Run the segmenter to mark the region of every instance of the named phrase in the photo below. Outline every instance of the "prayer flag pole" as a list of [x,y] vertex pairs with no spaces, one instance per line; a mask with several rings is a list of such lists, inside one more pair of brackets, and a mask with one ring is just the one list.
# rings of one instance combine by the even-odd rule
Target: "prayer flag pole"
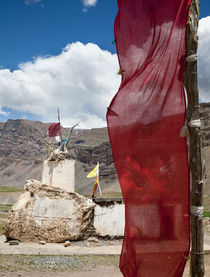
[[191,175],[191,266],[191,277],[204,277],[204,249],[203,244],[204,240],[203,227],[203,183],[204,169],[202,165],[201,148],[201,141],[200,126],[201,128],[200,116],[199,97],[197,75],[197,60],[198,38],[197,34],[199,18],[199,4],[198,0],[192,0],[191,4],[187,29],[186,53],[185,76],[185,86],[188,97],[187,120],[189,131],[189,159]]
[[99,181],[99,162],[97,162],[97,171],[98,185],[99,189],[100,197],[102,197],[102,193]]
[[[58,120],[58,121],[60,125],[61,128],[60,119],[60,113],[59,108],[57,108]],[[61,140],[62,142],[62,132],[60,138]]]
[[60,150],[62,146],[62,128],[60,122],[60,113],[59,108],[57,108],[58,120],[58,121],[60,125],[61,134],[60,137]]

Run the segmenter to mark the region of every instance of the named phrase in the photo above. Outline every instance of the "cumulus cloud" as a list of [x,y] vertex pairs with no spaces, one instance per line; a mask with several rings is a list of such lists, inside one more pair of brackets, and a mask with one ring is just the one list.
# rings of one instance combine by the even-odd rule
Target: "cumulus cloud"
[[92,6],[95,6],[97,4],[97,0],[83,0],[83,6],[84,4],[83,12],[87,12],[88,9],[86,9]]
[[97,2],[97,0],[83,0],[84,7],[85,6],[95,6]]
[[210,16],[203,18],[199,21],[199,28],[198,33],[199,37],[198,58],[198,73],[199,87],[200,99],[205,102],[209,102],[210,100],[210,80],[209,76],[210,76],[209,70],[210,66],[210,57],[209,53],[210,37],[210,27],[209,29],[210,23]]
[[57,116],[56,111],[58,106],[60,109],[63,126],[70,126],[79,121],[80,121],[79,128],[90,128],[106,126],[105,116],[107,108],[112,98],[118,89],[120,81],[120,77],[117,73],[119,67],[116,54],[112,54],[99,48],[96,44],[89,43],[85,45],[79,42],[75,42],[66,46],[59,55],[47,57],[38,57],[32,62],[23,63],[19,65],[19,69],[12,72],[8,69],[0,69],[0,102],[2,107],[6,107],[24,112],[29,112],[36,115],[39,115],[44,122],[56,121]]

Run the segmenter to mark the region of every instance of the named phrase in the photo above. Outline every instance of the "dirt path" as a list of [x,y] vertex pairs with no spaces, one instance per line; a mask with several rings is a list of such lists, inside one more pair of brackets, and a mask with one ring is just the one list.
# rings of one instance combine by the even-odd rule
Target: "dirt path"
[[92,255],[90,254],[99,255],[119,255],[121,251],[122,244],[122,240],[116,240],[112,241],[106,240],[101,240],[99,243],[86,241],[72,242],[72,245],[68,247],[64,247],[64,243],[46,243],[45,245],[41,245],[38,243],[24,242],[20,242],[20,244],[11,246],[5,242],[6,240],[5,236],[0,236],[0,254],[9,255],[9,254],[38,255]]
[[[12,254],[35,255],[89,255],[93,254],[98,255],[120,255],[121,251],[122,244],[122,240],[102,240],[98,243],[85,241],[76,242],[72,242],[72,245],[69,247],[64,247],[64,243],[48,243],[44,245],[40,245],[39,243],[24,242],[19,244],[20,245],[11,246],[7,243],[5,243],[6,239],[5,236],[0,236],[0,254]],[[205,235],[205,240],[204,249],[210,252],[210,236]]]

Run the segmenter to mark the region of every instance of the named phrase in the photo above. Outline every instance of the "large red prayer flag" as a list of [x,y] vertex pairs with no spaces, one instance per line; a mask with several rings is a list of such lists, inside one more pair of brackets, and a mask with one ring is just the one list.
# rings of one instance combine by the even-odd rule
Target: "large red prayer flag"
[[182,277],[184,268],[189,251],[190,240],[189,221],[189,172],[186,139],[180,136],[180,132],[185,122],[186,107],[183,80],[185,57],[186,28],[189,8],[191,0],[118,0],[119,9],[115,22],[115,37],[118,57],[122,74],[122,81],[118,92],[113,99],[107,113],[108,129],[115,163],[125,203],[125,232],[120,262],[120,268],[125,277]]
[[50,125],[48,129],[48,136],[51,137],[60,136],[61,134],[61,130],[60,123],[54,123],[50,124]]

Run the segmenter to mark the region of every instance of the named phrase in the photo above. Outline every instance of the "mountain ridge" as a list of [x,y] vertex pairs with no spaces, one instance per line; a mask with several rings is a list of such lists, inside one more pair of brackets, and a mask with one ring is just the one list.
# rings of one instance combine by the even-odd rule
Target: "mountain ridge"
[[[0,122],[0,186],[9,186],[22,188],[26,179],[36,179],[41,182],[42,166],[42,162],[46,159],[47,153],[46,143],[56,146],[55,140],[47,137],[47,131],[50,123],[43,123],[39,121],[32,121],[24,119],[20,119],[14,120],[10,119],[5,122]],[[87,173],[93,168],[98,161],[100,162],[100,181],[103,191],[110,191],[109,190],[120,192],[120,187],[113,161],[112,153],[107,128],[95,128],[93,129],[74,129],[70,141],[70,149],[68,157],[76,160],[76,191],[82,194],[90,194],[92,189],[92,181],[86,178]],[[209,186],[210,178],[210,161],[209,157],[210,149],[210,103],[201,103],[200,108],[200,112],[202,123],[203,153],[206,161],[206,174],[207,178],[204,187],[204,194],[210,195],[210,190]],[[62,133],[64,137],[68,135],[69,128],[62,128]]]

